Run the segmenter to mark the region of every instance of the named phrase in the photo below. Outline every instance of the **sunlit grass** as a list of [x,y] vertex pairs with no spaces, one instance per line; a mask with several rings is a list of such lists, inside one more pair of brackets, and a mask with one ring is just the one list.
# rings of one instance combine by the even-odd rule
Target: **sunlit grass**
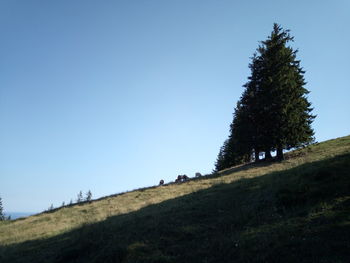
[[52,213],[45,213],[14,221],[10,224],[0,225],[0,243],[7,244],[47,237],[76,228],[84,224],[98,222],[112,216],[129,213],[150,205],[159,203],[173,198],[182,196],[220,184],[226,184],[243,179],[252,178],[273,172],[292,168],[304,163],[320,160],[342,154],[350,151],[350,136],[313,145],[288,154],[293,157],[281,163],[272,163],[268,165],[262,164],[254,164],[235,167],[222,171],[215,175],[211,175],[198,179],[194,179],[185,183],[164,185],[164,186],[133,191],[128,193],[105,198],[101,200],[91,202],[62,208]]
[[[213,231],[211,238],[217,242],[217,249],[227,249],[228,244],[232,244],[232,253],[238,253],[246,258],[246,262],[255,260],[249,253],[260,251],[269,246],[283,254],[283,244],[293,244],[298,242],[310,245],[313,241],[317,243],[323,241],[322,237],[312,241],[313,233],[325,232],[325,236],[329,235],[329,225],[341,229],[349,226],[350,219],[347,213],[350,196],[350,192],[346,195],[348,181],[344,181],[345,185],[339,184],[344,176],[349,173],[350,136],[312,145],[289,153],[284,162],[261,163],[238,166],[210,175],[183,183],[146,188],[104,198],[88,203],[70,206],[22,219],[0,224],[0,245],[13,245],[32,240],[44,240],[76,230],[79,235],[96,237],[105,228],[115,228],[119,234],[117,238],[125,242],[129,227],[138,229],[139,239],[127,244],[125,250],[119,254],[128,253],[130,258],[146,257],[146,253],[162,260],[158,262],[166,262],[171,258],[162,253],[158,245],[151,245],[142,241],[142,235],[137,227],[139,223],[138,218],[144,218],[145,228],[155,231],[159,224],[164,224],[162,218],[167,221],[181,222],[174,224],[175,236],[165,235],[162,242],[173,244],[178,239],[183,240],[199,238]],[[211,220],[207,222],[205,218],[215,219],[220,226],[213,225]],[[169,225],[161,225],[169,231],[173,231]],[[136,226],[127,225],[130,220],[135,222]],[[244,247],[246,249],[238,251],[234,249]],[[123,224],[126,229],[118,229]],[[150,238],[158,238],[156,233]],[[186,224],[181,224],[182,220],[186,220]],[[76,238],[77,234],[72,234],[72,238]],[[328,227],[322,223],[327,221]],[[201,216],[192,218],[195,214]],[[265,257],[270,258],[268,252]],[[101,236],[101,241],[106,238]]]

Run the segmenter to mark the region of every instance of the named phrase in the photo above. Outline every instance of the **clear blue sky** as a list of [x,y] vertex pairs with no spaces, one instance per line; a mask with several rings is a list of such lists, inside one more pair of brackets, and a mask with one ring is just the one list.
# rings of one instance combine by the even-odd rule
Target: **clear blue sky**
[[48,208],[52,202],[56,206],[75,198],[78,192],[91,190],[94,198],[156,184],[162,179],[168,182],[175,179],[178,174],[193,176],[195,172],[208,173],[212,170],[219,148],[227,137],[234,108],[249,74],[248,63],[259,43],[269,35],[275,21],[290,30],[295,39],[293,47],[299,49],[298,57],[306,72],[307,87],[310,91],[309,98],[318,116],[313,125],[318,141],[350,134],[350,88],[348,79],[350,75],[349,61],[350,33],[350,1],[280,1],[171,0],[79,1],[27,1],[1,0],[0,5],[0,192],[6,211],[38,212]]

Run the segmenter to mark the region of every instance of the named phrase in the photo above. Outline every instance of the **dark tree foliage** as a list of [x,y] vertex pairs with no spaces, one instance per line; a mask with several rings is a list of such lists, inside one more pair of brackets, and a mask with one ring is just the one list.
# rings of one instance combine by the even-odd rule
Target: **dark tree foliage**
[[219,151],[219,153],[216,160],[214,172],[222,170],[228,167],[230,167],[226,165],[227,155],[226,155],[228,139],[227,141],[226,139],[224,143],[221,147]]
[[245,132],[248,132],[249,128],[246,124],[250,124],[244,120],[246,118],[244,110],[241,107],[239,101],[235,110],[233,121],[230,126],[230,133],[229,138],[225,141],[223,145],[220,149],[215,166],[214,171],[219,171],[232,166],[240,164],[246,162],[250,160],[250,150],[248,146],[249,142],[246,141],[246,137],[244,135]]
[[230,127],[230,135],[221,148],[215,166],[215,170],[221,170],[237,164],[249,161],[254,152],[255,161],[259,161],[259,152],[265,152],[265,159],[271,159],[271,151],[277,150],[277,159],[283,160],[283,150],[303,146],[312,142],[314,133],[311,124],[315,116],[311,114],[312,108],[306,96],[309,92],[305,87],[304,72],[300,65],[300,61],[296,59],[297,51],[286,45],[293,40],[288,30],[283,30],[279,25],[274,24],[273,31],[266,41],[262,41],[253,57],[249,67],[251,71],[248,81],[244,86],[245,89],[236,107],[233,121]]
[[83,202],[83,196],[82,191],[80,191],[77,196],[77,198],[76,202],[79,203]]
[[286,44],[294,39],[291,37],[288,30],[283,30],[279,25],[274,24],[273,31],[267,40],[262,42],[262,45],[258,48],[260,68],[259,72],[260,76],[257,85],[257,93],[259,113],[261,117],[262,121],[258,123],[261,132],[260,143],[266,151],[277,150],[277,159],[283,159],[283,150],[302,146],[308,144],[314,140],[314,133],[311,124],[315,116],[311,114],[312,109],[311,105],[306,96],[309,92],[305,87],[304,72],[300,65],[300,61],[296,59],[297,50],[294,50]]
[[53,211],[54,209],[54,207],[52,203],[47,210],[48,211]]
[[92,198],[92,193],[89,189],[88,192],[86,194],[86,199],[85,200],[89,202],[91,202]]

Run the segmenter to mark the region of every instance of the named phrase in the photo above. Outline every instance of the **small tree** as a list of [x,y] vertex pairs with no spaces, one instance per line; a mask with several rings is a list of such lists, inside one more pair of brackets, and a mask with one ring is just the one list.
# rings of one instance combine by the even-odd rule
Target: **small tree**
[[89,190],[86,194],[86,201],[91,202],[92,198],[92,192]]
[[2,221],[6,219],[5,215],[3,211],[2,199],[0,195],[0,221]]
[[52,203],[48,209],[48,211],[52,211],[54,208],[53,204]]
[[83,196],[82,191],[80,191],[77,196],[77,203],[81,203],[83,200]]

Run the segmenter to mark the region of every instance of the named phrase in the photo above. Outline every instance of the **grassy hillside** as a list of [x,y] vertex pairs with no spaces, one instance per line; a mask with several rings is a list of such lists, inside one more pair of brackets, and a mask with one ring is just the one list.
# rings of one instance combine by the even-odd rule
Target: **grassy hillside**
[[235,167],[204,177],[180,184],[171,184],[159,187],[147,188],[105,198],[81,205],[77,205],[11,222],[1,222],[0,227],[0,262],[350,262],[350,136],[321,143],[289,153],[286,160],[282,162],[252,164]]

